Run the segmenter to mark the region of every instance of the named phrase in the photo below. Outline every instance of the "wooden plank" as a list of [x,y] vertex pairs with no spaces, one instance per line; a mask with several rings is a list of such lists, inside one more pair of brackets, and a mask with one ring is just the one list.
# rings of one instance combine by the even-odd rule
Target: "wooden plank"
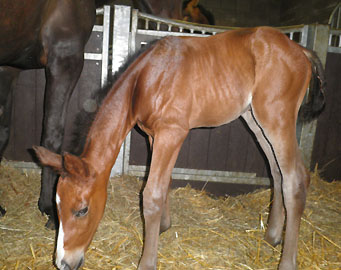
[[244,129],[243,125],[239,119],[238,119],[228,124],[232,126],[231,127],[228,147],[227,152],[227,157],[225,170],[229,171],[238,172],[245,172],[244,168],[246,162],[248,135]]
[[206,128],[202,128],[204,129],[195,129],[191,130],[191,135],[189,145],[188,159],[188,163],[187,168],[194,169],[207,169],[207,162],[209,143],[209,139],[210,129]]
[[137,128],[133,128],[131,132],[131,143],[129,160],[129,164],[132,165],[142,165],[146,166],[149,165],[150,157],[149,149],[149,145],[147,142],[147,136],[143,134],[143,132]]
[[266,167],[267,159],[264,153],[252,131],[248,128],[246,123],[243,123],[245,128],[245,132],[249,133],[248,134],[247,151],[245,167],[245,172],[254,172],[256,173],[258,177],[268,177],[267,173],[263,173],[266,172],[264,169]]
[[188,160],[189,150],[191,137],[191,133],[190,131],[184,142],[182,146],[176,162],[175,167],[178,168],[187,168],[188,166]]
[[17,83],[12,95],[13,99],[12,117],[11,126],[11,134],[8,149],[5,153],[5,158],[13,160],[32,161],[31,156],[27,150],[39,140],[38,135],[35,128],[36,124],[37,113],[36,106],[36,93],[40,91],[37,88],[37,74],[40,71],[34,70],[28,70],[20,73]]
[[225,166],[227,161],[228,154],[226,150],[229,144],[230,125],[225,125],[217,128],[211,129],[210,133],[210,139],[208,153],[208,169],[213,170],[218,170],[222,171],[225,170]]

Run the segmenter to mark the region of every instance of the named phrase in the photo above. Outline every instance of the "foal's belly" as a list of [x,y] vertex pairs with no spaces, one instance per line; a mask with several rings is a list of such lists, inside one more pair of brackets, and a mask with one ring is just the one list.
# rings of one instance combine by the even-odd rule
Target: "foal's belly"
[[[195,98],[194,103],[192,107],[192,111],[190,121],[190,128],[203,127],[213,127],[218,126],[229,123],[239,117],[242,113],[246,111],[250,104],[252,99],[252,93],[247,91],[243,91],[233,92],[230,90],[220,90],[225,91],[226,94],[219,94],[211,95],[208,93],[207,95],[203,94],[199,99]],[[218,92],[219,90],[215,90]]]

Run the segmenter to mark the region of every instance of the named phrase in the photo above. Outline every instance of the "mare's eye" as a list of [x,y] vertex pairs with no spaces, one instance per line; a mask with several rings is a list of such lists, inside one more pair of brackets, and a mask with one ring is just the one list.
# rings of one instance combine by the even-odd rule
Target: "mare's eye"
[[75,212],[74,215],[77,217],[81,217],[85,216],[88,212],[88,207],[86,207],[80,210]]

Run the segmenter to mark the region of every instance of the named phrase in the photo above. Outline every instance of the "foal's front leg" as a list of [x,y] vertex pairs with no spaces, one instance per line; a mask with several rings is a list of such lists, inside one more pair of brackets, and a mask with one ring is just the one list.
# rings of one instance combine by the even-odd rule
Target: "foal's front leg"
[[[139,270],[155,270],[157,265],[157,252],[160,230],[166,229],[168,226],[168,219],[170,226],[169,210],[164,206],[168,207],[167,202],[167,194],[173,168],[181,146],[187,134],[183,129],[178,129],[166,130],[166,129],[158,132],[154,139],[153,153],[150,172],[146,186],[143,192],[143,212],[145,223],[145,237],[143,253],[139,265]],[[161,219],[163,220],[161,225]]]

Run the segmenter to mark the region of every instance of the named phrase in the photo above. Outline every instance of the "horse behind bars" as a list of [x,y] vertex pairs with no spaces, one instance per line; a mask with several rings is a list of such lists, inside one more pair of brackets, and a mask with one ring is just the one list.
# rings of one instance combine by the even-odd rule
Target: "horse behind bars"
[[296,119],[313,71],[320,79],[319,87],[313,89],[312,99],[302,109],[302,115],[306,118],[321,111],[324,105],[324,77],[322,65],[316,55],[292,41],[279,31],[268,27],[260,27],[230,31],[206,38],[190,37],[167,37],[152,45],[138,56],[119,77],[104,100],[89,131],[83,152],[79,157],[66,153],[59,155],[41,147],[33,147],[43,165],[52,167],[61,174],[57,187],[56,201],[60,222],[56,253],[56,265],[61,269],[78,269],[84,260],[84,254],[91,241],[103,214],[107,195],[107,185],[111,169],[119,152],[121,144],[136,123],[149,137],[153,149],[149,177],[143,192],[143,212],[145,223],[145,236],[144,247],[138,270],[156,270],[157,252],[159,234],[171,226],[168,192],[173,168],[182,144],[191,128],[222,126],[241,116],[252,130],[269,161],[274,182],[274,197],[265,239],[274,246],[281,242],[285,220],[286,226],[282,258],[279,266],[279,270],[295,270],[300,222],[305,205],[309,175],[302,161],[296,139]]

